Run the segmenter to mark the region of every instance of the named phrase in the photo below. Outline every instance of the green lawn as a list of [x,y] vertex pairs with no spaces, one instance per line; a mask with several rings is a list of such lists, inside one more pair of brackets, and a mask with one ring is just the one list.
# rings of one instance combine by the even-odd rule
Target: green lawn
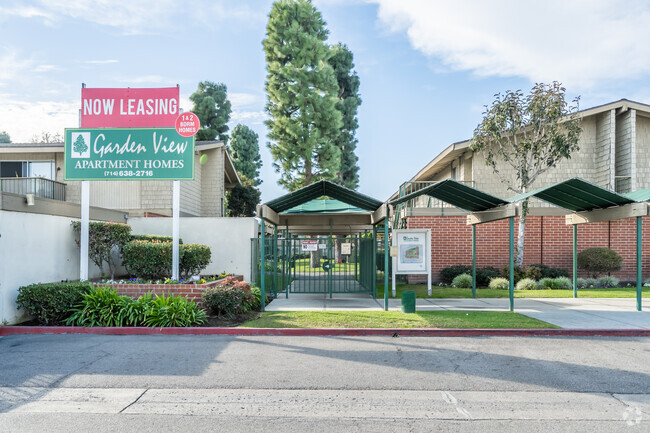
[[325,311],[295,311],[290,312],[265,312],[257,319],[247,321],[239,326],[244,327],[275,328],[454,328],[473,329],[494,328],[517,329],[542,328],[559,328],[554,325],[512,312],[438,311],[422,311],[410,314],[394,311],[372,311],[368,312],[356,311],[329,312]]
[[[415,290],[417,298],[472,298],[472,290],[447,287],[432,286],[432,296],[428,297],[426,284],[415,284],[413,285],[403,284],[396,285],[397,297],[401,298],[402,291],[409,290]],[[578,297],[591,298],[636,298],[636,287],[630,287],[628,288],[611,288],[605,289],[595,288],[578,290]],[[514,298],[569,298],[573,297],[573,290],[514,290]],[[477,288],[477,298],[505,298],[509,297],[509,290],[495,290],[483,288]],[[382,299],[384,296],[383,285],[377,285],[377,298]],[[650,287],[643,287],[642,292],[644,297],[650,296]],[[389,286],[389,298],[392,294]]]
[[[321,266],[317,268],[310,268],[310,259],[306,258],[304,259],[299,259],[295,261],[296,265],[296,272],[306,272],[313,273],[324,272],[322,265],[326,262],[325,258],[320,260]],[[356,263],[335,263],[333,269],[332,267],[332,272],[354,272]]]

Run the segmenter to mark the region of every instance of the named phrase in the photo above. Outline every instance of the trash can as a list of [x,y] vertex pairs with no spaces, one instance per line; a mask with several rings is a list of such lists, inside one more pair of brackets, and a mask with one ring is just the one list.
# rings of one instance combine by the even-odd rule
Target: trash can
[[401,305],[402,303],[401,311],[405,313],[415,313],[416,309],[416,296],[415,291],[410,290],[402,292],[402,296]]

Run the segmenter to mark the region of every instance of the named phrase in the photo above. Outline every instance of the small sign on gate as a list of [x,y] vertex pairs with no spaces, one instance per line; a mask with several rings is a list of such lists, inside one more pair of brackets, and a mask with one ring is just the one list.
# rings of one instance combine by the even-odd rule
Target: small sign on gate
[[318,240],[303,240],[302,243],[302,251],[317,251],[318,249]]
[[351,255],[351,243],[342,243],[341,246],[341,254],[344,255]]

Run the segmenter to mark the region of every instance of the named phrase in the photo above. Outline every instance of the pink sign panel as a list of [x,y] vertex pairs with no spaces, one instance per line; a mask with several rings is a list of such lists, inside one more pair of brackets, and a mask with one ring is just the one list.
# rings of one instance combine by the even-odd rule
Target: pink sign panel
[[179,103],[179,87],[171,87],[167,88],[82,88],[81,115],[81,128],[111,128],[175,127],[176,120],[180,114]]

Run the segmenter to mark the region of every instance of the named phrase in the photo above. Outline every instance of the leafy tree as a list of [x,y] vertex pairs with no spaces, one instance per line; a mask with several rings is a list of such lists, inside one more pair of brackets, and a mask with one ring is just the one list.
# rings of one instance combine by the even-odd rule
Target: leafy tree
[[81,154],[87,151],[88,147],[82,135],[80,133],[77,138],[73,144],[73,150],[77,153]]
[[190,99],[193,103],[193,111],[198,117],[202,126],[195,136],[197,141],[218,139],[227,143],[228,137],[226,133],[229,129],[227,124],[230,119],[231,109],[231,104],[227,97],[227,88],[225,84],[206,81],[199,83],[198,90],[191,95]]
[[230,191],[226,195],[228,211],[227,216],[232,217],[251,217],[255,215],[256,207],[260,201],[261,193],[255,186],[255,182],[241,173],[240,177],[243,185],[237,185]]
[[329,62],[336,74],[339,89],[336,107],[342,114],[342,127],[336,139],[336,144],[341,153],[341,161],[340,168],[337,174],[339,184],[356,191],[359,183],[358,170],[359,172],[358,159],[355,152],[358,141],[354,135],[358,127],[357,110],[362,101],[359,95],[360,80],[354,70],[353,53],[344,45],[339,43],[331,48],[332,55]]
[[0,131],[0,143],[11,143],[11,139],[9,133],[5,131]]
[[263,182],[259,179],[260,169],[262,165],[258,141],[258,134],[246,126],[239,124],[233,130],[230,139],[230,145],[232,153],[233,162],[236,170],[242,175],[249,179],[253,180],[255,187]]
[[280,184],[293,191],[321,179],[334,180],[340,167],[340,151],[335,142],[342,124],[340,111],[335,108],[339,89],[333,68],[328,62],[331,55],[330,49],[326,42],[328,32],[320,12],[307,0],[279,0],[273,4],[263,45],[267,64],[267,77],[265,85],[268,97],[265,111],[271,116],[266,122],[269,129],[269,147],[274,160],[273,166],[281,175]]
[[[520,90],[514,92],[508,91],[503,95],[497,94],[491,107],[486,107],[483,119],[474,132],[473,141],[470,147],[473,151],[481,151],[485,158],[485,162],[508,188],[516,193],[526,193],[538,177],[564,159],[570,158],[572,153],[579,150],[580,121],[576,114],[577,110],[578,98],[574,100],[574,106],[569,106],[565,99],[565,89],[558,81],[550,84],[537,83],[525,97]],[[522,266],[523,258],[526,218],[528,214],[528,199],[521,201],[517,250],[517,265]]]

